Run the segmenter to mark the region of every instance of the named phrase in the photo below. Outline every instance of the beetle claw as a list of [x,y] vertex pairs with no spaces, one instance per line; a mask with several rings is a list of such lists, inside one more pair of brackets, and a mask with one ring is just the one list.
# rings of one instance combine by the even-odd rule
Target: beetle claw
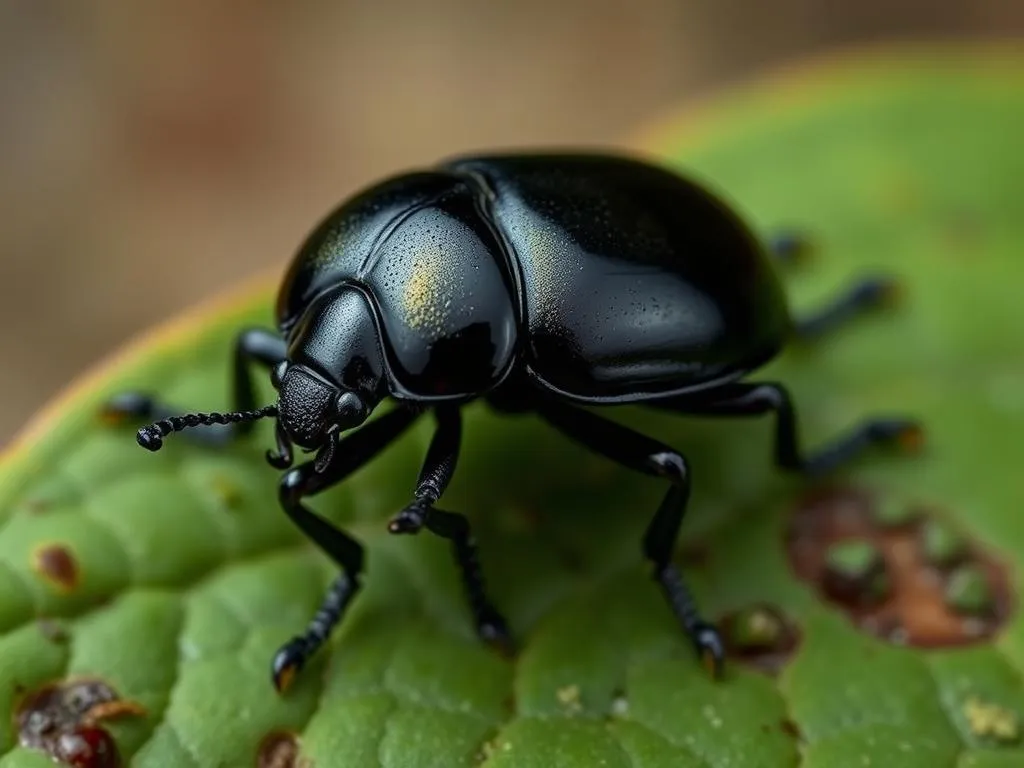
[[716,680],[721,679],[724,671],[724,659],[725,655],[724,644],[718,631],[714,626],[703,622],[692,629],[692,638],[701,660],[711,677]]
[[925,433],[922,425],[916,421],[895,419],[877,422],[875,426],[875,436],[877,440],[892,444],[899,449],[909,453],[919,453],[925,445]]
[[429,508],[426,504],[414,502],[395,515],[388,523],[388,531],[393,534],[414,534],[419,532],[425,524]]
[[496,611],[492,610],[487,612],[478,619],[477,633],[480,638],[506,658],[510,658],[514,656],[516,648],[510,632],[504,619]]
[[275,689],[280,693],[284,693],[290,688],[306,660],[306,648],[305,643],[301,637],[296,637],[281,648],[274,657],[272,664],[272,679]]

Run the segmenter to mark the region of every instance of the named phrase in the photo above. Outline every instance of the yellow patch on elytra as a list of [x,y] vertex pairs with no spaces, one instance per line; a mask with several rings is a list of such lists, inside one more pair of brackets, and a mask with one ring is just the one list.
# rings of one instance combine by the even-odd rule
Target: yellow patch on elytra
[[445,290],[445,283],[452,278],[445,266],[440,249],[432,248],[418,254],[412,265],[411,274],[402,291],[402,306],[407,324],[410,328],[433,335],[439,335],[451,310],[450,291]]

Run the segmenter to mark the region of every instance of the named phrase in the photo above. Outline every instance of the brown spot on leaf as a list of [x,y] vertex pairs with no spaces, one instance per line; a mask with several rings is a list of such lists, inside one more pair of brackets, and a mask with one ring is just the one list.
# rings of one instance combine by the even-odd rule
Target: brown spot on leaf
[[14,720],[21,746],[42,751],[56,761],[79,768],[115,768],[123,763],[113,737],[101,726],[102,722],[125,716],[145,716],[145,710],[138,704],[120,698],[114,689],[101,680],[79,679],[48,684],[23,696],[15,709]]
[[281,731],[275,731],[264,736],[259,745],[257,751],[256,768],[308,768],[309,762],[299,759],[299,747],[297,738],[294,734]]
[[48,582],[62,592],[70,592],[79,584],[79,568],[72,551],[65,544],[48,544],[37,548],[33,554],[33,569]]
[[720,622],[727,655],[771,675],[779,672],[799,644],[799,630],[780,610],[766,604],[756,604],[726,615]]
[[44,498],[35,497],[25,500],[22,505],[22,509],[30,515],[38,515],[46,513],[52,507],[51,502]]
[[[921,647],[949,647],[965,645],[990,637],[1007,619],[1013,606],[1006,570],[934,509],[881,497],[877,494],[857,488],[831,488],[808,495],[797,507],[788,530],[787,547],[791,565],[798,577],[815,586],[822,596],[842,609],[860,629],[893,642]],[[836,571],[842,572],[842,589],[836,589]]]
[[802,734],[797,724],[792,720],[787,718],[780,721],[779,724],[779,729],[784,733],[794,739],[798,740],[802,740]]

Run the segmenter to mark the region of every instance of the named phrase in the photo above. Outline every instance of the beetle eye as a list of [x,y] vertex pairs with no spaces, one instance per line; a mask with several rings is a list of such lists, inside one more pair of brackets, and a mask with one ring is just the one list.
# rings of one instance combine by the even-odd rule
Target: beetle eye
[[366,409],[364,404],[361,399],[354,392],[343,392],[337,397],[335,405],[337,417],[339,423],[345,425],[351,424],[356,425],[362,422],[366,416]]
[[288,361],[283,361],[274,366],[271,372],[271,383],[275,390],[279,390],[288,368]]

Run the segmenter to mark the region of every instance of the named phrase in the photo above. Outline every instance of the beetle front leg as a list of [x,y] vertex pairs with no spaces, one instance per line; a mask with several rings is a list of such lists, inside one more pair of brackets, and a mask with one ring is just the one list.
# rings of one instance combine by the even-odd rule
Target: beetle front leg
[[354,540],[302,504],[303,498],[315,495],[337,484],[369,462],[403,433],[420,415],[418,411],[398,408],[373,421],[342,440],[333,452],[331,462],[320,472],[316,472],[316,462],[309,462],[289,471],[283,476],[280,487],[280,503],[292,521],[342,569],[342,574],[330,585],[319,609],[303,634],[293,638],[279,649],[272,662],[272,677],[275,687],[280,691],[285,690],[310,657],[327,641],[332,630],[341,620],[348,606],[360,587],[359,579],[363,569],[363,548]]
[[415,500],[396,515],[389,523],[389,531],[396,534],[416,534],[425,527],[433,533],[450,541],[478,634],[484,640],[508,651],[511,642],[506,622],[487,596],[477,549],[468,520],[462,515],[437,509],[433,506],[446,489],[454,474],[461,441],[461,415],[458,407],[442,407],[435,410],[438,426],[430,445],[414,492]]
[[[284,339],[275,333],[261,328],[250,328],[242,332],[236,337],[233,356],[232,383],[233,408],[237,411],[251,411],[257,407],[251,369],[253,362],[269,369],[285,360],[287,351]],[[131,421],[157,421],[175,416],[180,411],[144,392],[125,392],[114,397],[103,406],[103,417],[117,424]],[[188,437],[203,444],[218,446],[224,445],[250,433],[255,425],[251,420],[222,425],[209,425],[204,429],[191,431]]]
[[713,677],[720,677],[724,666],[724,645],[717,629],[702,617],[680,571],[671,561],[690,495],[689,468],[684,457],[673,449],[624,426],[577,407],[563,404],[545,403],[538,407],[539,414],[565,435],[627,468],[667,480],[672,483],[644,535],[642,547],[644,555],[653,563],[653,576],[659,583],[667,601]]

